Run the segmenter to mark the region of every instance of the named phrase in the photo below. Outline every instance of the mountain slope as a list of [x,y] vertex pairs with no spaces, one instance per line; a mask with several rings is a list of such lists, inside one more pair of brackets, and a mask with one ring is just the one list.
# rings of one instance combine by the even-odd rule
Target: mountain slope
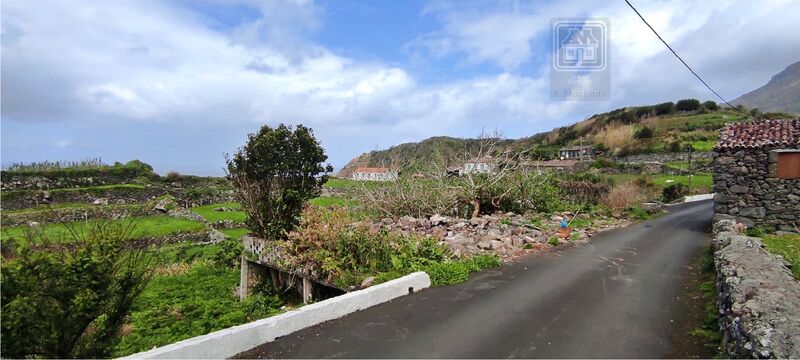
[[781,112],[800,114],[800,61],[791,65],[776,75],[765,85],[757,89],[743,95],[731,102],[736,105],[740,104],[750,108],[757,108],[762,111]]

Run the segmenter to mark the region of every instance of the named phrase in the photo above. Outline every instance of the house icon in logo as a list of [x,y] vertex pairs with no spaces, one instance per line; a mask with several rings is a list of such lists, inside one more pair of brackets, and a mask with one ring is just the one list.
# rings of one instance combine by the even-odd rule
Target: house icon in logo
[[597,53],[600,43],[591,30],[592,29],[583,28],[579,29],[570,29],[569,34],[562,42],[563,60],[570,62],[576,62],[581,63],[585,62],[592,63],[597,61]]

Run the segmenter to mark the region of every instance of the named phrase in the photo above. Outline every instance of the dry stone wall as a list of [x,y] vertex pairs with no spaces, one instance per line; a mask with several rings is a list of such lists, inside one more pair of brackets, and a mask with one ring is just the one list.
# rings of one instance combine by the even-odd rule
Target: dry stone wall
[[782,258],[767,252],[759,238],[743,236],[736,231],[736,222],[729,217],[716,215],[714,223],[714,257],[717,274],[716,288],[718,293],[717,304],[720,314],[720,329],[722,333],[724,347],[728,355],[733,358],[800,358],[800,283],[795,279]]
[[761,226],[779,229],[792,230],[795,224],[800,225],[800,179],[779,179],[775,177],[775,171],[777,154],[769,148],[733,150],[719,150],[713,161],[713,169],[715,200],[715,213],[735,216],[748,226]]

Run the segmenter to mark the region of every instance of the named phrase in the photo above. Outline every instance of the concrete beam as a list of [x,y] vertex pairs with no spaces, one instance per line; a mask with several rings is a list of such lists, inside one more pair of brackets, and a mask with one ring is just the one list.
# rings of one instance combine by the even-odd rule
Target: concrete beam
[[199,358],[216,359],[229,358],[237,354],[307,327],[338,318],[346,315],[429,287],[431,283],[428,275],[423,272],[417,272],[391,281],[308,305],[282,314],[192,338],[168,345],[128,356],[122,359],[190,359]]

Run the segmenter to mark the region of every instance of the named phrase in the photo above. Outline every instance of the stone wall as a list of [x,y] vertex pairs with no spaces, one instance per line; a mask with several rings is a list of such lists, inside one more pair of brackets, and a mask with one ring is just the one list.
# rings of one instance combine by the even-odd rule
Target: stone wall
[[[628,163],[663,162],[687,161],[687,152],[678,152],[676,153],[660,153],[638,154],[623,156],[616,158],[615,161],[619,163]],[[692,159],[712,159],[712,152],[694,152],[692,155]]]
[[726,216],[716,215],[714,223],[714,258],[717,275],[716,287],[718,296],[717,304],[720,314],[720,329],[722,333],[724,349],[730,358],[800,358],[800,284],[793,276],[783,259],[766,251],[760,239],[737,234],[735,221]]
[[717,153],[713,161],[713,171],[715,199],[715,213],[735,216],[748,226],[762,226],[772,228],[789,230],[793,229],[795,224],[800,225],[800,179],[779,179],[775,177],[775,166],[777,154],[769,148],[740,150],[722,150]]

